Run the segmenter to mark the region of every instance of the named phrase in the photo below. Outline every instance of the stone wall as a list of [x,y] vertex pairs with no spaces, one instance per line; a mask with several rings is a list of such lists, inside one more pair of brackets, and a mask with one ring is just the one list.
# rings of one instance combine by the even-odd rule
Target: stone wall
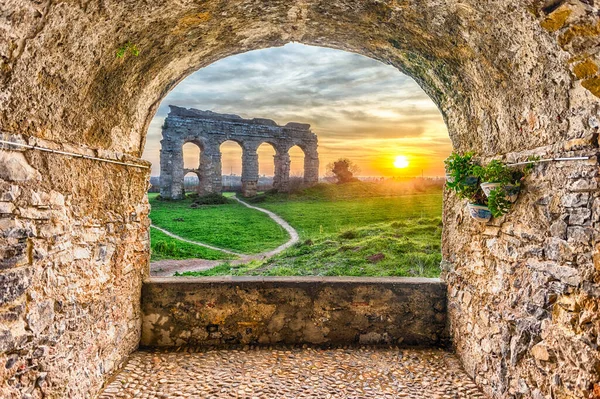
[[[0,152],[0,398],[89,398],[90,392],[97,391],[107,377],[139,343],[141,321],[139,300],[142,279],[148,264],[148,207],[145,195],[149,170],[133,168],[35,151],[20,151],[16,149]],[[0,134],[1,138],[87,155],[129,160],[107,152],[94,152],[82,147],[66,146],[47,141]]]
[[[523,109],[518,128],[505,127],[507,139],[515,137],[515,142],[547,132],[549,123],[562,127],[561,139],[547,139],[546,145],[524,145],[521,151],[515,151],[513,146],[498,142],[494,158],[512,162],[524,161],[532,155],[543,158],[589,156],[588,161],[558,162],[537,165],[524,183],[524,189],[510,214],[483,225],[470,220],[463,204],[447,192],[445,199],[443,247],[445,275],[448,285],[449,317],[454,345],[467,370],[487,393],[496,398],[600,398],[600,248],[598,238],[600,234],[600,207],[598,147],[599,102],[589,94],[598,95],[598,54],[589,50],[600,42],[598,12],[591,1],[553,1],[531,10],[539,18],[540,26],[561,47],[557,53],[573,73],[565,79],[554,76],[549,84],[543,83],[551,74],[540,77],[540,83],[554,103],[547,112]],[[475,145],[470,149],[483,156],[479,161],[486,162],[493,158]],[[567,103],[558,100],[559,93],[566,94]]]
[[444,264],[448,287],[449,314],[453,342],[467,370],[484,389],[495,397],[536,398],[596,398],[600,359],[598,348],[599,317],[598,254],[595,245],[599,231],[600,209],[597,150],[585,140],[574,140],[559,147],[540,148],[522,153],[506,153],[505,160],[509,162],[537,155],[543,158],[554,156],[592,156],[588,161],[558,162],[537,165],[524,183],[520,197],[509,214],[485,224],[471,220],[462,201],[457,201],[448,194],[445,199]]
[[190,346],[256,344],[309,344],[332,345],[365,344],[447,345],[446,326],[446,306],[445,285],[436,279],[400,278],[339,278],[301,277],[294,278],[230,277],[226,278],[156,278],[144,283],[142,294],[143,328],[141,344],[147,346]]

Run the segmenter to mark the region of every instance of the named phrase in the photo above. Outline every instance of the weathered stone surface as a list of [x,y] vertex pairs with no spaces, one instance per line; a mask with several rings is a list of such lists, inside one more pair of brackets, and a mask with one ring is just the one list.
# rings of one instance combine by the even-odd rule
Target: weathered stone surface
[[[26,151],[18,152],[36,173],[46,178],[15,181],[0,180],[0,194],[3,212],[0,216],[0,370],[0,398],[42,397],[42,391],[47,392],[46,397],[89,398],[99,389],[107,375],[138,345],[141,321],[139,305],[139,292],[148,260],[147,203],[145,198],[148,170],[118,166],[57,155]],[[86,153],[88,149],[80,148],[79,153]]]
[[[600,85],[598,44],[600,40],[598,1],[471,0],[399,0],[213,1],[181,0],[175,6],[165,1],[35,2],[16,0],[2,3],[0,18],[0,131],[26,142],[89,154],[115,154],[132,161],[142,153],[146,129],[161,99],[178,81],[195,70],[231,54],[295,41],[353,51],[395,66],[415,78],[441,109],[456,150],[476,152],[478,156],[522,160],[534,154],[544,157],[590,155],[590,161],[541,164],[524,183],[522,194],[510,214],[490,224],[500,229],[496,237],[481,234],[486,228],[467,219],[463,202],[446,193],[444,211],[444,268],[448,283],[450,328],[458,355],[472,377],[494,398],[586,398],[599,393],[599,298],[600,246],[598,242],[598,130]],[[140,320],[139,290],[149,254],[145,196],[147,174],[143,171],[27,150],[23,156],[41,177],[23,181],[0,180],[0,196],[20,210],[35,208],[30,192],[61,193],[66,201],[38,219],[27,219],[28,214],[11,215],[34,226],[31,286],[14,301],[28,300],[28,306],[55,299],[55,335],[27,341],[20,332],[10,336],[7,351],[0,351],[0,364],[10,362],[11,367],[0,373],[0,397],[42,396],[37,369],[43,367],[47,375],[46,397],[90,398],[96,395],[106,375],[136,346]],[[576,255],[569,265],[544,257],[551,224],[559,220],[568,223],[571,208],[592,208],[591,225],[568,226],[554,237],[566,240]],[[80,235],[86,224],[100,226],[99,241],[115,248],[109,260],[73,259],[72,248],[85,244]],[[538,362],[529,349],[542,341],[556,354],[556,361]],[[30,354],[41,340],[52,340],[55,353],[34,359]],[[562,277],[561,282],[534,265],[552,261]],[[140,54],[115,55],[127,41],[138,46]],[[7,328],[19,332],[25,328],[24,311]],[[554,304],[560,296],[574,297],[577,306],[565,307]],[[0,233],[0,248],[10,245]],[[497,240],[488,247],[486,239]]]
[[31,269],[27,268],[21,268],[2,273],[0,276],[0,306],[11,302],[23,294],[31,284]]
[[445,309],[445,285],[436,279],[416,279],[396,278],[374,279],[338,278],[231,278],[204,279],[159,278],[144,284],[142,293],[144,314],[141,345],[154,346],[264,344],[365,344],[442,345],[447,344]]
[[[283,192],[288,191],[290,163],[288,150],[297,144],[305,152],[304,181],[307,186],[318,182],[319,162],[317,148],[318,144],[316,135],[310,131],[310,125],[291,122],[283,126],[277,125],[274,121],[260,118],[244,119],[236,115],[224,114],[207,111],[170,106],[171,110],[163,125],[160,155],[161,159],[160,190],[162,198],[179,199],[184,198],[184,176],[190,172],[196,173],[199,179],[198,194],[220,193],[222,189],[221,144],[229,140],[239,143],[242,149],[242,194],[247,197],[256,195],[259,176],[259,170],[257,148],[264,143],[272,144],[276,152],[274,159],[275,165],[274,188]],[[189,142],[196,144],[201,150],[198,169],[184,169],[183,154],[183,145]]]
[[17,182],[22,181],[35,180],[40,178],[40,174],[28,164],[23,154],[15,151],[0,151],[0,179]]

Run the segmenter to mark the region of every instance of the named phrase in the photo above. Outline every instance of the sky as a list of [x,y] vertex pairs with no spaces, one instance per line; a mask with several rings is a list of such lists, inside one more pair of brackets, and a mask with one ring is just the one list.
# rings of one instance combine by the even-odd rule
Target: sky
[[[320,176],[325,176],[327,164],[340,158],[349,158],[359,166],[361,176],[385,177],[402,176],[444,176],[443,161],[452,150],[446,127],[438,108],[425,93],[412,79],[391,66],[357,54],[331,49],[290,43],[284,46],[253,51],[225,58],[195,72],[182,81],[163,99],[150,125],[143,157],[152,163],[152,176],[159,176],[159,155],[162,123],[169,111],[169,104],[223,113],[233,113],[249,119],[257,117],[272,119],[282,126],[291,121],[311,124],[311,130],[319,136]],[[228,142],[222,145],[223,174],[241,174],[241,149],[236,143]],[[274,150],[267,143],[259,148],[259,174],[272,175]],[[184,146],[185,167],[197,167],[199,150],[191,143]],[[292,161],[291,175],[302,175],[303,153],[296,147],[290,151]],[[406,156],[409,166],[402,169],[394,167],[396,156]]]

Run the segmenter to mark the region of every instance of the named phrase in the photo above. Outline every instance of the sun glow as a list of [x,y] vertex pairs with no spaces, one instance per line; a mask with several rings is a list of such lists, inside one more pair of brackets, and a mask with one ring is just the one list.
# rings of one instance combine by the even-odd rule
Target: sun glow
[[397,168],[406,168],[410,165],[409,164],[407,157],[402,155],[396,156],[396,157],[393,165]]

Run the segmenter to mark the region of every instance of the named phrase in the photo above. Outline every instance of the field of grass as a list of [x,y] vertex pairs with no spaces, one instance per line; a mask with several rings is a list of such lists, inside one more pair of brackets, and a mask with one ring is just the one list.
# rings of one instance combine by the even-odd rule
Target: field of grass
[[157,261],[167,259],[191,259],[224,260],[236,258],[234,256],[218,251],[213,250],[174,239],[158,230],[150,228],[151,242],[151,261]]
[[336,200],[298,200],[286,202],[264,202],[258,205],[272,211],[282,217],[296,229],[303,239],[313,239],[355,228],[367,226],[377,223],[397,221],[402,221],[408,219],[440,217],[442,198],[441,193],[391,197],[363,198]]
[[408,219],[389,223],[382,223],[346,230],[338,234],[326,234],[314,239],[309,239],[297,244],[283,253],[264,262],[253,262],[243,265],[234,266],[224,263],[212,269],[201,272],[188,272],[180,274],[186,276],[245,275],[286,276],[392,276],[415,277],[438,277],[440,272],[440,263],[441,217]]
[[283,253],[264,262],[255,262],[235,267],[225,263],[215,268],[202,272],[183,273],[183,275],[205,276],[220,275],[271,275],[275,276],[306,275],[341,276],[418,276],[439,277],[441,256],[440,250],[442,193],[440,189],[430,188],[426,194],[371,196],[382,192],[360,183],[354,186],[321,185],[304,191],[303,195],[268,195],[255,199],[256,205],[271,210],[282,217],[298,230],[302,241]]
[[[219,205],[205,205],[194,209],[189,207],[194,200],[188,199],[177,201],[163,201],[157,200],[157,194],[149,193],[149,199],[151,207],[150,218],[153,224],[163,228],[172,233],[188,239],[239,252],[251,254],[273,249],[289,240],[287,232],[262,212],[250,209],[232,200],[229,204]],[[168,237],[153,229],[152,236],[153,247],[156,247],[154,240],[174,240]],[[186,244],[178,240],[175,240],[181,245]],[[206,251],[199,247],[196,251]],[[180,259],[186,257],[182,252]],[[157,254],[152,260],[157,260]],[[214,253],[207,256],[216,256]],[[196,256],[186,256],[191,258]]]

